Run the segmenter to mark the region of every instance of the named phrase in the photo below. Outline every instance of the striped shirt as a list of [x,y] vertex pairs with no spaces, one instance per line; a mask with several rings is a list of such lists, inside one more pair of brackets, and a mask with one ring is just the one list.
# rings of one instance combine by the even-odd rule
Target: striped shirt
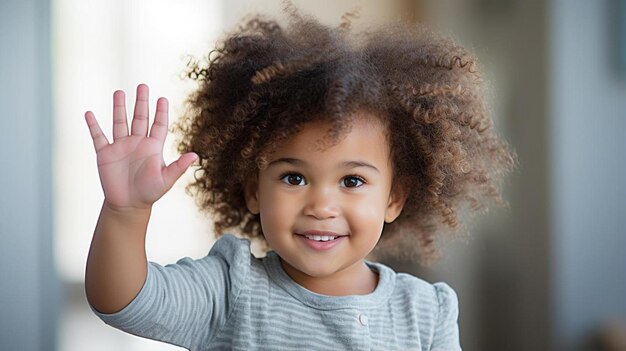
[[131,303],[117,313],[105,314],[94,311],[104,322],[132,334],[177,345],[192,350],[407,350],[438,350],[453,351],[460,350],[458,324],[458,304],[455,292],[445,283],[431,284],[408,274],[396,273],[386,265],[367,261],[367,265],[380,276],[378,285],[372,293],[365,295],[341,296],[327,296],[314,293],[295,283],[282,269],[279,256],[271,250],[265,258],[256,258],[251,254],[249,241],[225,234],[215,243],[207,256],[198,260],[184,258],[173,264],[162,266],[150,261],[146,280],[141,290]]

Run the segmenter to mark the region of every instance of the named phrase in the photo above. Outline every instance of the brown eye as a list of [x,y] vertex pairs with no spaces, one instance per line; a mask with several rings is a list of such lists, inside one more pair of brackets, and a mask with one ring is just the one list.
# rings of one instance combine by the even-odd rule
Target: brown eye
[[355,176],[349,176],[344,178],[342,182],[344,187],[351,188],[358,187],[364,184],[364,180],[359,177]]
[[281,180],[287,184],[296,186],[299,185],[305,185],[304,179],[301,175],[291,173],[293,174],[287,174],[281,177]]

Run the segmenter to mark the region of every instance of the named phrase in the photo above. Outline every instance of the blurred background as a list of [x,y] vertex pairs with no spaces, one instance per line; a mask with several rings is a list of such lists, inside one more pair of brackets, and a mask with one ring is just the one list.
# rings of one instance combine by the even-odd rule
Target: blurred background
[[[360,6],[361,14],[357,27],[401,19],[430,21],[438,24],[479,57],[489,89],[496,129],[518,151],[520,167],[505,185],[504,194],[511,208],[494,210],[475,223],[471,237],[448,245],[444,259],[428,269],[411,262],[389,261],[398,271],[408,271],[430,281],[447,281],[460,297],[460,327],[463,350],[610,350],[598,342],[607,329],[618,328],[613,337],[625,337],[626,301],[626,0],[477,0],[315,1],[293,0],[298,7],[328,24],[338,24],[342,14]],[[184,98],[195,86],[181,79],[188,55],[205,56],[225,30],[229,30],[246,14],[257,12],[280,16],[280,0],[132,0],[0,0],[0,265],[0,350],[175,350],[179,348],[131,336],[107,326],[91,313],[84,296],[83,275],[88,248],[103,198],[93,148],[83,117],[85,110],[93,110],[110,138],[113,90],[126,90],[129,112],[139,83],[150,85],[151,112],[159,95],[170,98],[170,123],[181,113]],[[149,229],[147,248],[149,259],[166,265],[183,256],[203,257],[212,245],[210,220],[197,213],[192,199],[183,192],[189,173],[155,207]],[[176,159],[173,135],[166,146],[166,163]]]

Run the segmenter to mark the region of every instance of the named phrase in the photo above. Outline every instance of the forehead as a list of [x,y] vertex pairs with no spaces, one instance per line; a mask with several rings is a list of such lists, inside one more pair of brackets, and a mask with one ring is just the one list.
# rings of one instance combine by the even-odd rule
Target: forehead
[[378,117],[366,112],[358,112],[353,114],[350,123],[342,134],[335,140],[329,140],[329,133],[334,125],[330,121],[319,120],[305,123],[300,130],[278,144],[275,150],[269,156],[269,161],[279,158],[294,156],[294,155],[329,158],[338,156],[342,157],[361,158],[366,157],[375,158],[386,162],[389,157],[389,146],[386,128]]

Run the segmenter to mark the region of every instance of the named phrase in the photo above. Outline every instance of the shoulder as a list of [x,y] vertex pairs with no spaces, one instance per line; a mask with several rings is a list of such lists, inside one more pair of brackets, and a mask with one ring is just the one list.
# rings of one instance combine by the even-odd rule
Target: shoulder
[[[217,239],[206,256],[198,259],[187,257],[180,259],[174,264],[169,264],[164,267],[166,269],[195,269],[206,266],[210,266],[214,269],[222,269],[227,271],[235,269],[245,270],[245,267],[250,265],[251,256],[250,243],[248,240],[236,238],[235,236],[228,234],[224,234]],[[151,261],[151,266],[160,266]]]
[[404,299],[418,317],[422,325],[429,325],[432,327],[428,331],[423,330],[431,342],[430,344],[433,350],[460,350],[458,326],[458,317],[459,313],[458,304],[458,299],[454,289],[444,282],[430,283],[417,277],[408,274],[398,273],[396,279],[396,286],[395,293],[396,297]]
[[415,305],[419,305],[421,312],[433,311],[433,317],[437,315],[442,309],[450,309],[457,306],[458,302],[456,293],[447,283],[441,282],[431,283],[425,280],[407,273],[397,273],[391,268],[381,263],[371,263],[371,265],[377,269],[381,277],[380,283],[385,283],[385,289],[391,288],[391,298],[397,300],[403,300],[404,304]]
[[230,234],[222,234],[216,241],[209,252],[209,256],[217,256],[225,259],[231,261],[236,258],[238,258],[250,256],[251,252],[250,245],[250,240],[238,238]]
[[431,283],[423,279],[407,273],[398,273],[392,268],[380,262],[368,262],[369,265],[379,272],[380,279],[379,284],[384,285],[384,289],[391,292],[391,297],[395,299],[399,298],[418,302],[422,305],[426,304],[430,306],[437,306],[439,303],[440,295],[449,295],[455,292],[445,283],[440,282],[436,283]]
[[435,290],[437,298],[440,315],[440,319],[445,319],[450,317],[450,313],[451,315],[454,311],[454,315],[458,314],[458,298],[456,292],[446,283],[443,282],[433,283],[433,287]]
[[150,262],[148,275],[161,276],[166,279],[172,284],[183,285],[187,287],[191,285],[202,286],[225,291],[232,299],[237,297],[249,274],[252,259],[249,241],[237,238],[229,234],[224,234],[217,239],[206,256],[198,259],[187,257],[180,259],[174,264],[163,266]]
[[422,301],[426,300],[431,302],[436,307],[442,304],[446,305],[457,301],[457,296],[454,290],[445,282],[440,282],[432,283],[412,275],[405,273],[396,273],[396,291],[400,293],[407,293]]
[[421,312],[439,323],[444,320],[448,320],[454,318],[458,315],[458,298],[456,293],[452,287],[444,282],[431,283],[427,281],[409,274],[403,273],[397,273],[394,294],[396,298],[400,297],[405,299],[412,305],[418,305]]
[[229,234],[224,234],[217,239],[205,259],[208,260],[213,260],[215,259],[222,264],[225,271],[228,272],[232,279],[236,281],[243,281],[249,272],[252,259],[252,255],[250,247],[250,241],[246,239],[241,239]]
[[215,242],[209,251],[209,255],[225,256],[238,255],[250,255],[250,240],[246,239],[241,239],[231,234],[222,234]]
[[441,318],[443,314],[447,315],[458,310],[458,298],[454,289],[444,282],[431,283],[417,277],[404,273],[398,273],[396,276],[396,292],[401,295],[409,295],[414,302],[418,303],[424,307],[428,305],[428,309],[436,314],[437,319]]

